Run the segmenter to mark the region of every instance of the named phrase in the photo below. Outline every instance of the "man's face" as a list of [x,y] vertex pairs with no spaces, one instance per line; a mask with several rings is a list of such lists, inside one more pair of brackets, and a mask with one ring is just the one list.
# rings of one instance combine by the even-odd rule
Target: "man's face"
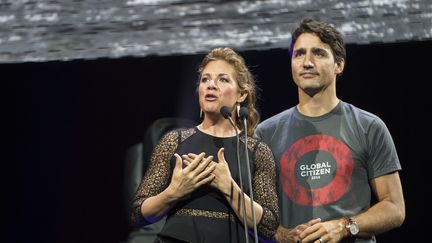
[[337,74],[341,73],[343,69],[343,60],[340,64],[336,64],[333,54],[329,45],[322,42],[317,35],[310,33],[302,33],[297,39],[294,45],[291,64],[293,79],[298,87],[310,96],[313,96],[317,93],[325,89],[329,86],[335,83]]

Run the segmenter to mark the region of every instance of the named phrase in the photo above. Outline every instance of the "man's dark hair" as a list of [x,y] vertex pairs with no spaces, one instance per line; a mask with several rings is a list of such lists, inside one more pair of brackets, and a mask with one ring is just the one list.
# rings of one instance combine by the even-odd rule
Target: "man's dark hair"
[[299,36],[304,33],[312,33],[317,35],[323,43],[325,43],[329,45],[332,51],[336,63],[340,63],[343,59],[346,63],[346,53],[344,41],[341,33],[337,30],[331,25],[327,23],[312,19],[307,18],[302,21],[299,26],[292,33],[292,37],[290,46],[289,51],[292,58],[294,44]]

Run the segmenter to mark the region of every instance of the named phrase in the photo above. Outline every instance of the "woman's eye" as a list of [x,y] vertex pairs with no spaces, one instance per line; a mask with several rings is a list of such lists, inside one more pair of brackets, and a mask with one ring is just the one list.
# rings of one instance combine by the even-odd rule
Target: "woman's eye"
[[207,82],[208,80],[208,78],[202,78],[201,81],[203,83]]
[[229,80],[225,78],[220,78],[220,81],[225,82],[229,82]]

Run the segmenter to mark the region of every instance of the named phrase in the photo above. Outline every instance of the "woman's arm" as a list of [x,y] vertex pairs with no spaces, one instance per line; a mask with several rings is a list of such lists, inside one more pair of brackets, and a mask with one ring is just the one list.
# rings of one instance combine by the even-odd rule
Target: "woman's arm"
[[[138,189],[134,200],[132,204],[132,222],[136,225],[143,225],[155,222],[162,218],[176,202],[184,196],[200,186],[212,180],[211,172],[215,168],[208,165],[213,158],[202,159],[205,155],[203,153],[190,163],[192,164],[183,170],[182,165],[182,159],[175,152],[178,145],[178,132],[173,131],[165,135],[153,151],[151,158],[149,167]],[[171,167],[171,160],[174,155],[176,159],[176,164],[174,170]]]
[[154,222],[165,216],[167,212],[171,209],[174,204],[184,196],[190,193],[202,185],[211,181],[214,176],[210,174],[215,169],[215,165],[207,167],[214,157],[210,156],[204,159],[205,153],[200,153],[184,170],[182,167],[182,158],[177,154],[175,154],[176,160],[176,164],[172,174],[172,178],[170,183],[167,188],[157,195],[148,198],[141,204],[141,213],[147,221]]
[[267,238],[273,237],[279,225],[279,208],[278,199],[276,191],[276,167],[273,154],[268,146],[264,143],[260,142],[257,146],[255,153],[255,163],[256,167],[253,179],[254,200],[262,206],[263,210],[262,216],[260,221],[257,221],[257,228],[261,235],[265,236]]
[[[215,177],[211,184],[213,186],[220,190],[223,194],[233,210],[241,221],[243,221],[243,206],[241,190],[237,183],[232,179],[228,164],[224,156],[224,150],[222,147],[218,152],[218,162],[216,168],[213,173]],[[253,227],[253,223],[251,205],[251,201],[250,197],[246,194],[244,194],[246,209],[246,222],[242,222],[249,227]],[[258,203],[254,202],[253,205],[256,218],[256,222],[259,222],[261,220],[263,209]]]

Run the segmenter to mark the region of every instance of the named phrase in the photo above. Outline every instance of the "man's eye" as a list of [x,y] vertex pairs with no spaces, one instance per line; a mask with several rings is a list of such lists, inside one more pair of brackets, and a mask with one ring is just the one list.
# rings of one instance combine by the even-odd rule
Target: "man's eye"
[[294,57],[299,57],[303,55],[303,53],[297,52],[294,54]]
[[326,57],[327,55],[328,54],[324,51],[322,50],[318,50],[314,52],[314,55],[317,57]]

